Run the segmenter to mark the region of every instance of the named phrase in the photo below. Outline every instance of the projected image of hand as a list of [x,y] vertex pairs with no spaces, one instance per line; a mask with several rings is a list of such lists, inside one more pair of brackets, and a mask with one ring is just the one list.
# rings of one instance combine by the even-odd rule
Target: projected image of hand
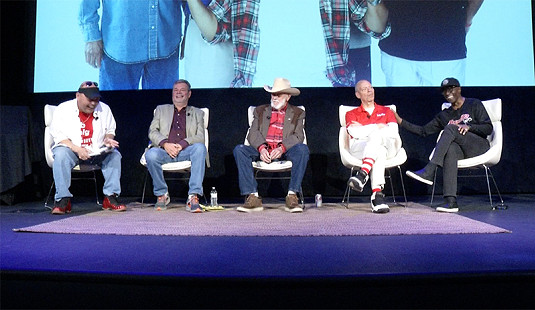
[[102,58],[103,46],[102,40],[97,40],[99,41],[87,42],[86,45],[85,50],[85,54],[86,62],[90,65],[95,68],[100,68]]

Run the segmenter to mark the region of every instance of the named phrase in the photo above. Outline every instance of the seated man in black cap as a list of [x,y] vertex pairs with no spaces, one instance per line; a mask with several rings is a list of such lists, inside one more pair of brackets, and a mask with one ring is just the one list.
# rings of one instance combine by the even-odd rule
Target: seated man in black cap
[[396,120],[401,127],[413,133],[424,137],[445,130],[436,144],[434,153],[429,163],[422,169],[414,172],[410,171],[405,172],[410,177],[429,185],[433,184],[434,176],[437,166],[443,167],[443,195],[446,202],[435,209],[440,212],[459,212],[456,200],[457,192],[457,160],[482,155],[490,148],[487,136],[492,133],[493,127],[487,111],[479,99],[466,98],[461,95],[461,89],[459,81],[454,78],[445,78],[441,84],[441,91],[446,100],[451,103],[450,107],[440,112],[429,122],[423,126],[415,125],[403,119],[395,112]]
[[69,190],[71,182],[71,171],[76,165],[85,163],[100,165],[105,180],[103,191],[105,197],[101,208],[116,211],[125,211],[127,206],[117,203],[117,197],[120,193],[121,155],[116,148],[120,145],[115,139],[116,122],[109,106],[100,101],[100,95],[97,83],[88,81],[81,84],[76,94],[76,98],[59,104],[54,112],[51,127],[51,131],[54,141],[52,150],[54,158],[53,169],[53,174],[56,190],[54,207],[51,214],[61,214],[70,213],[71,209],[70,199],[72,195]]

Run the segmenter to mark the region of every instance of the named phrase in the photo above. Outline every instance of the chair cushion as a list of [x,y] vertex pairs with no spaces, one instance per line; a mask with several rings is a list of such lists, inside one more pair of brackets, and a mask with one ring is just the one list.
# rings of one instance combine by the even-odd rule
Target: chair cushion
[[191,161],[180,161],[182,162],[177,162],[169,163],[162,165],[162,169],[165,171],[178,171],[187,170],[191,168]]
[[[175,172],[182,171],[188,171],[191,167],[191,161],[183,161],[179,162],[175,162],[169,163],[162,165],[163,172],[164,171],[177,171]],[[144,166],[146,167],[147,163],[146,164],[145,154],[144,152],[142,156],[140,159],[140,163]]]
[[261,171],[280,172],[284,171],[291,170],[292,166],[292,162],[288,160],[284,160],[282,161],[278,161],[270,163],[269,164],[262,161],[256,161],[252,162],[252,166],[256,169]]

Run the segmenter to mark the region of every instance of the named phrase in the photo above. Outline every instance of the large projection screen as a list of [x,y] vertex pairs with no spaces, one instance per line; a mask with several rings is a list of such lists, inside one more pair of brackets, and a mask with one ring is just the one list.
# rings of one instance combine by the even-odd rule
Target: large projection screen
[[[256,64],[256,73],[249,87],[259,87],[265,84],[271,84],[274,78],[280,76],[288,78],[295,87],[333,87],[333,83],[326,76],[328,50],[325,37],[325,23],[320,12],[320,6],[330,5],[330,0],[255,0],[259,6],[257,13],[260,42]],[[465,36],[466,56],[463,66],[464,78],[463,86],[535,86],[531,0],[484,0]],[[168,7],[162,2],[175,2],[181,7],[181,0],[37,0],[34,87],[35,93],[73,91],[81,81],[88,80],[100,81],[99,69],[88,65],[85,55],[86,44],[80,25],[81,6],[90,2],[96,3],[100,6],[96,12],[101,28],[103,19],[111,17],[103,15],[103,7],[112,4],[119,8],[123,4],[134,5]],[[235,76],[236,59],[231,41],[209,44],[203,38],[197,25],[188,19],[184,57],[178,61],[178,77],[190,80],[194,88],[219,88],[232,87],[230,82]],[[406,85],[388,85],[382,62],[382,52],[377,39],[364,35],[357,43],[351,41],[351,47],[362,48],[369,64],[368,74],[374,86],[436,86],[440,82],[433,81],[428,85],[407,80]],[[438,28],[434,23],[443,18],[432,18],[417,9],[422,2],[434,2],[421,0],[390,0],[415,10],[414,19],[429,18],[425,22]],[[184,33],[186,22],[182,8],[173,13],[180,19],[180,29],[176,33]],[[436,36],[437,41],[451,39],[449,28]],[[131,42],[117,42],[114,48],[119,49],[123,46],[132,46]],[[390,35],[399,34],[399,28],[395,28],[393,21]],[[144,19],[132,15],[122,14],[139,22]],[[393,10],[395,5],[389,5],[389,0],[383,0],[383,4]],[[166,36],[172,40],[177,39],[167,31]],[[462,0],[449,0],[449,2],[468,3]],[[356,28],[352,25],[351,40]],[[423,29],[414,29],[412,36]],[[124,21],[111,24],[126,25]],[[417,54],[426,48],[418,47]],[[392,11],[390,17],[395,18],[396,14]],[[227,2],[223,0],[214,0],[211,2]],[[210,1],[202,0],[208,6]],[[137,88],[143,88],[141,81]],[[139,41],[139,47],[145,46]],[[172,88],[168,86],[154,88]],[[170,12],[159,12],[164,15]]]

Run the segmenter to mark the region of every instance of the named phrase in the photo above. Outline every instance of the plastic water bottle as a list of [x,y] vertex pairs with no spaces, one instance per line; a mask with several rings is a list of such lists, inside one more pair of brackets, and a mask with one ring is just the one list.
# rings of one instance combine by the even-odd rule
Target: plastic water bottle
[[212,187],[212,189],[210,193],[211,199],[211,207],[217,207],[218,205],[218,195],[216,190],[215,187]]

